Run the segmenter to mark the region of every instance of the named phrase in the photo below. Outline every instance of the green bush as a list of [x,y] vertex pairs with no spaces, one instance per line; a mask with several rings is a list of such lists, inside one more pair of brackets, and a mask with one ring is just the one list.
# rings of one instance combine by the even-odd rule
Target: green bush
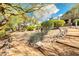
[[27,26],[26,29],[29,31],[33,31],[36,27],[33,25],[29,25],[31,26]]
[[41,26],[46,28],[50,28],[51,26],[51,29],[54,25],[54,23],[50,21],[45,21],[41,23]]
[[36,30],[39,30],[41,27],[41,23],[40,23],[36,25]]
[[4,37],[6,35],[6,31],[4,30],[0,30],[0,38]]
[[7,25],[4,25],[3,28],[5,31],[9,31],[10,29],[11,28]]
[[79,25],[79,18],[77,21],[77,25]]
[[18,25],[23,23],[24,19],[21,18],[21,16],[16,16],[12,15],[11,17],[10,15],[10,19],[7,24],[9,30],[10,29],[13,31],[17,31],[17,29]]
[[65,21],[63,20],[47,20],[49,21],[45,21],[41,23],[41,26],[47,28],[54,28],[55,27],[56,28],[61,27],[65,25]]
[[61,27],[65,25],[65,21],[63,20],[48,20],[53,23],[54,23],[54,27],[57,27],[55,28]]

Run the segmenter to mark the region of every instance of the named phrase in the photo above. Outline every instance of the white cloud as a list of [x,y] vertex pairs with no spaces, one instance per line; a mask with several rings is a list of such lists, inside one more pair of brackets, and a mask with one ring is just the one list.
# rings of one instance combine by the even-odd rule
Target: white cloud
[[59,17],[60,17],[64,14],[60,14]]
[[59,10],[54,4],[48,4],[47,6],[43,7],[39,10],[33,12],[34,16],[39,19],[43,17],[47,17],[47,15],[49,15],[57,13]]

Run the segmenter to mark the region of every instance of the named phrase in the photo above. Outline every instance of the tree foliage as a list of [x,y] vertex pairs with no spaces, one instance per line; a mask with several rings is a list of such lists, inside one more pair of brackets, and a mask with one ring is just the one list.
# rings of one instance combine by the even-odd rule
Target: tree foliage
[[79,4],[76,4],[73,8],[62,16],[61,19],[67,20],[68,19],[74,20],[79,18]]
[[[4,33],[2,32],[5,31],[5,32],[8,31],[17,31],[21,29],[25,26],[27,26],[28,23],[33,24],[34,24],[34,25],[38,23],[37,19],[29,17],[27,14],[28,13],[35,11],[41,8],[42,7],[47,6],[43,4],[31,4],[31,7],[29,8],[23,8],[20,3],[16,4],[17,3],[0,3],[0,33]],[[1,34],[1,35],[2,35],[3,34]]]

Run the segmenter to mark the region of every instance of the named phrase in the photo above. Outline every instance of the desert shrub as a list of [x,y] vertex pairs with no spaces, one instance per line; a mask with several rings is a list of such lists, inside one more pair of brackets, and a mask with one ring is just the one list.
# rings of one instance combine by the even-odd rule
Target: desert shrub
[[4,37],[6,35],[6,31],[4,30],[0,30],[0,38]]
[[10,29],[10,28],[7,24],[3,26],[3,28],[5,31],[9,31]]
[[56,28],[61,27],[65,25],[65,21],[63,20],[50,20],[51,23],[54,23],[54,27]]
[[14,15],[10,16],[10,20],[7,24],[8,27],[14,31],[17,31],[17,28],[19,24],[23,23],[24,19],[23,21],[23,17],[22,19],[21,16],[12,16]]
[[27,19],[27,22],[31,24],[31,25],[35,24],[34,25],[38,23],[38,20],[35,18],[31,18],[31,17]]
[[49,21],[45,21],[41,23],[41,26],[45,28],[52,28],[50,29],[61,27],[65,25],[65,21],[63,20],[47,20]]
[[45,28],[52,28],[54,25],[54,23],[50,21],[45,21],[41,23],[41,26]]
[[39,30],[41,27],[41,23],[40,23],[36,25],[36,30]]
[[30,25],[25,28],[29,31],[31,31],[35,30],[36,27],[34,25]]

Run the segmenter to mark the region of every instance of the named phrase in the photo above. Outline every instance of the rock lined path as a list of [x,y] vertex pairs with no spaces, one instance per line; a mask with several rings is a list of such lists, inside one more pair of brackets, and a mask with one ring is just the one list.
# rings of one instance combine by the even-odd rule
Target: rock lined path
[[57,42],[71,46],[77,48],[79,48],[79,29],[68,29],[69,33],[68,31],[66,38],[65,36],[65,40],[58,40]]
[[[63,38],[53,38],[53,35],[57,35],[57,33],[59,33],[59,30],[51,30],[48,32],[46,34],[42,35],[42,33],[39,33],[35,31],[32,31],[31,32],[29,31],[27,32],[26,30],[25,32],[14,32],[14,33],[11,33],[11,37],[9,38],[9,40],[6,39],[5,41],[0,41],[0,46],[1,48],[0,48],[0,55],[3,55],[3,56],[44,56],[45,55],[45,56],[57,56],[58,55],[62,56],[65,55],[66,57],[67,55],[69,56],[69,55],[78,55],[79,56],[79,29],[70,29],[70,28],[68,28],[68,32],[67,32],[67,35],[64,37]],[[33,44],[31,44],[32,46],[30,46],[30,44],[28,42],[31,39],[32,42],[31,43],[33,43]],[[6,46],[5,44],[3,44],[4,43],[7,42]],[[56,39],[56,41],[53,41],[54,39]],[[35,46],[32,45],[35,44]],[[34,40],[35,42],[33,43]],[[41,40],[41,39],[43,39]],[[2,42],[4,42],[2,43]],[[9,41],[10,40],[10,41]]]
[[35,56],[43,55],[39,50],[29,46],[27,43],[27,41],[29,38],[31,34],[31,33],[24,32],[26,33],[22,32],[14,32],[16,33],[12,33],[11,36],[12,42],[10,43],[11,47],[8,51],[8,54],[6,55],[11,56],[27,56],[25,55],[29,56],[32,55],[30,56],[37,55]]

